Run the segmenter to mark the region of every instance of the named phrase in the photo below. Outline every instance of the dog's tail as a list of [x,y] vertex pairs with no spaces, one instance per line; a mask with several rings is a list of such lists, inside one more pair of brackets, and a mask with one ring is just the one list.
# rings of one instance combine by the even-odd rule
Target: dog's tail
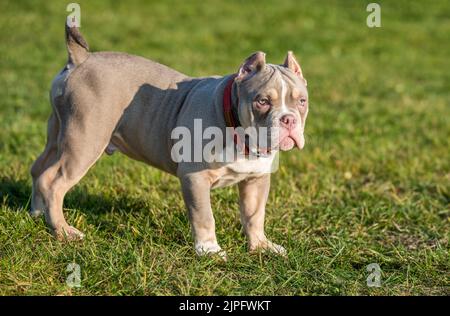
[[89,55],[89,48],[87,43],[79,31],[78,27],[74,26],[70,28],[67,21],[65,25],[66,42],[68,53],[68,58],[69,58],[68,62],[76,66],[80,64],[86,60]]

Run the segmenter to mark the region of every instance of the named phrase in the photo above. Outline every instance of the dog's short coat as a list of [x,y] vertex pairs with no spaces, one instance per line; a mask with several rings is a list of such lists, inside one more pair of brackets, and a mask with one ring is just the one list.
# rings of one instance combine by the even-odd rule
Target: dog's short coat
[[[269,250],[283,254],[284,248],[269,241],[264,234],[264,213],[270,185],[270,174],[263,172],[263,166],[269,164],[278,150],[288,150],[296,146],[302,148],[304,144],[303,134],[308,108],[308,97],[305,80],[299,65],[293,54],[289,52],[283,65],[265,64],[265,53],[257,52],[243,62],[235,76],[192,78],[153,61],[123,53],[107,52],[90,53],[87,44],[76,27],[66,27],[66,39],[69,57],[66,65],[53,81],[50,96],[53,111],[48,122],[48,135],[45,150],[36,160],[31,169],[33,184],[31,214],[35,216],[43,213],[50,228],[59,239],[81,239],[84,235],[66,222],[63,213],[63,199],[67,191],[80,180],[105,151],[110,154],[117,150],[134,159],[144,162],[176,176],[180,179],[183,195],[188,211],[197,254],[217,253],[226,256],[216,241],[215,224],[210,202],[210,189],[237,183],[239,188],[241,221],[249,243],[249,250]],[[237,118],[243,127],[256,126],[279,127],[280,133],[269,136],[277,138],[269,155],[252,160],[240,160],[218,164],[199,162],[175,162],[171,157],[171,149],[174,141],[170,136],[174,128],[182,126],[192,130],[194,119],[202,119],[203,127],[214,126],[224,130],[226,126],[222,106],[224,89],[229,80],[233,80],[231,97]]]

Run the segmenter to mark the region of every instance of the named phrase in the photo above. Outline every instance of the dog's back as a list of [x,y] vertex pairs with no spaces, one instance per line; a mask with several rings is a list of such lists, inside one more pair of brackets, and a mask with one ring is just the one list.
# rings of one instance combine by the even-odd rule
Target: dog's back
[[[68,54],[68,61],[65,67],[54,79],[51,90],[51,103],[60,121],[60,125],[64,127],[74,111],[85,116],[89,113],[89,118],[94,118],[99,128],[111,131],[109,135],[111,144],[106,151],[109,153],[116,149],[131,157],[151,164],[173,174],[176,170],[176,164],[170,159],[170,155],[165,157],[164,152],[169,154],[171,143],[170,134],[166,142],[157,139],[160,130],[166,130],[169,124],[176,124],[178,114],[185,98],[198,81],[166,66],[139,56],[116,52],[89,52],[87,44],[76,27],[66,27],[66,39]],[[146,126],[148,130],[142,131],[139,126]],[[139,147],[139,152],[133,149]]]

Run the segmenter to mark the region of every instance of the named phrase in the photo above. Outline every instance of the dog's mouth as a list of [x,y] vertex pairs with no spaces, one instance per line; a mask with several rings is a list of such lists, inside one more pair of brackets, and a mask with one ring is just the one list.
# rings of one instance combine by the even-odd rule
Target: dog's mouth
[[280,150],[285,151],[287,151],[292,149],[295,147],[302,149],[304,146],[304,141],[303,137],[299,137],[291,135],[289,135],[285,137],[280,141],[279,146]]
[[297,130],[292,130],[282,129],[279,136],[279,149],[282,151],[287,151],[292,149],[295,147],[301,149],[303,148],[305,143],[303,134],[301,133]]
[[296,144],[293,138],[289,136],[286,137],[280,141],[279,146],[279,148],[283,151],[287,151],[293,149],[293,148]]
[[296,129],[294,130],[288,130],[284,128],[280,128],[277,133],[271,134],[273,135],[269,137],[268,142],[265,147],[258,143],[258,146],[249,146],[250,144],[248,134],[246,137],[245,142],[250,151],[259,155],[268,155],[274,150],[288,151],[296,147],[300,149],[303,149],[305,142],[303,134]]

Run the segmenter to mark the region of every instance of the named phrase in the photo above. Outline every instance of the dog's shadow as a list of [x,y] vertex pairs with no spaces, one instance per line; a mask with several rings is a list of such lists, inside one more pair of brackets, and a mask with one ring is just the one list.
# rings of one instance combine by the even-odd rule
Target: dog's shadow
[[22,179],[19,180],[3,177],[0,180],[0,204],[9,208],[15,211],[17,210],[21,210],[29,206],[29,203],[31,195],[31,188],[30,184],[26,181]]
[[[118,209],[125,209],[129,212],[142,212],[146,207],[145,201],[141,199],[131,198],[124,194],[112,198],[104,194],[93,194],[89,193],[81,186],[76,186],[65,195],[64,204],[64,209],[80,209],[84,210],[88,209],[90,214],[95,215],[99,215],[108,213]],[[14,211],[28,211],[30,208],[31,194],[31,186],[30,182],[23,179],[13,179],[4,177],[0,179],[0,205],[5,206]]]
[[[113,234],[118,235],[127,233],[127,229],[120,228],[115,221],[110,219],[108,214],[119,211],[120,212],[124,211],[128,214],[132,214],[146,217],[146,226],[160,232],[160,213],[149,211],[149,203],[144,199],[129,197],[126,192],[113,197],[103,194],[94,194],[90,193],[81,185],[75,187],[69,191],[64,200],[64,209],[65,213],[70,209],[77,209],[81,212],[88,222],[100,229],[104,234],[108,235]],[[17,180],[5,177],[0,178],[0,208],[15,212],[27,212],[30,210],[31,191],[31,181],[27,181],[23,179]],[[164,222],[165,228],[173,225],[172,234],[169,240],[163,235],[158,235],[154,236],[154,240],[162,243],[177,243],[180,245],[186,245],[186,230],[176,226],[183,222],[186,229],[189,226],[184,212],[180,211],[175,214],[172,209],[172,213],[163,211],[166,214],[170,214],[177,217],[177,221],[170,221]]]

